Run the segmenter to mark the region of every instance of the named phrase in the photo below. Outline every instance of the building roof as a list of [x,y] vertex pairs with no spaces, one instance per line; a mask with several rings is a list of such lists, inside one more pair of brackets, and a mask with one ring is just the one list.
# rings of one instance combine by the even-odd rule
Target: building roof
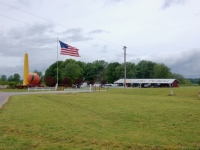
[[[180,83],[181,82],[175,79],[126,79],[126,83],[161,83],[161,84],[165,83],[170,84],[174,82],[175,80]],[[120,79],[114,82],[116,84],[120,83],[124,83],[124,79]]]

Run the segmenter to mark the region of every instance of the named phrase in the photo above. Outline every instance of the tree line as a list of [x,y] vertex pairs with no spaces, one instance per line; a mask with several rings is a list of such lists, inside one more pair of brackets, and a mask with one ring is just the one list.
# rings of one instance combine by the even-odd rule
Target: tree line
[[[0,75],[0,85],[9,85],[11,87],[15,87],[17,85],[21,85],[23,81],[21,78],[21,77],[19,73],[14,73],[12,76],[11,74],[8,78],[7,76],[3,74],[4,75]],[[44,77],[42,75],[42,72],[35,70],[33,72],[37,73],[40,77],[40,78]]]
[[[41,77],[42,83],[48,86],[54,86],[57,82],[57,78],[59,84],[68,85],[76,84],[80,84],[83,82],[87,82],[88,84],[92,84],[96,82],[103,84],[108,83],[112,83],[121,78],[124,78],[124,63],[114,62],[109,63],[103,60],[98,60],[91,62],[86,63],[84,62],[78,61],[71,59],[67,59],[64,61],[57,61],[50,65],[46,70],[44,76],[41,71],[34,70],[33,72],[37,73]],[[193,80],[184,78],[182,74],[172,73],[169,67],[162,63],[156,63],[151,61],[143,60],[137,64],[130,62],[126,62],[126,78],[137,78],[139,79],[144,78],[148,79],[149,78],[173,78],[179,80],[183,84],[192,84]],[[7,83],[23,84],[19,74],[15,73],[7,78],[6,75],[0,75],[0,84],[9,84]],[[200,84],[200,80],[196,78],[195,82]],[[57,65],[58,67],[58,75],[57,72]]]
[[[48,78],[48,79],[52,84],[53,79],[55,84],[56,81],[58,76],[58,84],[70,84],[72,83],[77,84],[82,81],[82,82],[95,83],[93,82],[106,83],[112,83],[121,78],[124,78],[124,63],[114,62],[110,63],[106,62],[103,60],[98,60],[91,62],[86,63],[84,62],[78,61],[71,59],[67,59],[64,61],[60,61],[56,62],[51,65],[47,69],[45,73],[44,78]],[[126,78],[174,78],[178,80],[182,83],[187,82],[181,74],[173,73],[171,72],[169,66],[168,68],[165,64],[159,63],[161,64],[150,61],[143,60],[136,64],[132,62],[126,62]],[[57,74],[57,64],[58,66],[58,75]]]

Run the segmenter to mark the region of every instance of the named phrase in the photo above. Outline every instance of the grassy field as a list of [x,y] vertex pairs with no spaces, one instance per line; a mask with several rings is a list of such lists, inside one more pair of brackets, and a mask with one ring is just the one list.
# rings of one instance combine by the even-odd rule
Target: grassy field
[[45,94],[12,96],[9,100],[0,110],[0,149],[11,149],[15,150],[28,149],[78,149],[88,150],[97,149],[181,149],[200,149],[200,100],[198,94],[200,87],[196,86],[194,87],[187,87],[173,88],[174,96],[169,96],[170,88],[156,88],[140,89],[136,88],[124,89],[110,89],[106,92],[66,94],[53,94],[51,95]]

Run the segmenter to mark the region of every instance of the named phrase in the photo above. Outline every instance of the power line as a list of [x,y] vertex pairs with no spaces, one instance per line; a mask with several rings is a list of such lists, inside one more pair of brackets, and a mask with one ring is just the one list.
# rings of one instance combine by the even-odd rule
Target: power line
[[[28,12],[15,7],[5,3],[1,2],[0,3],[2,4],[17,10],[30,15],[41,19],[52,23],[66,28],[69,29],[73,29],[71,28],[66,26],[55,22],[39,16]],[[100,38],[98,38],[94,36],[92,36],[87,33],[80,33],[86,35],[87,35],[93,38],[101,40],[106,42],[109,43],[122,47],[124,46],[117,44],[113,42],[108,41]],[[138,51],[128,48],[130,50],[143,54],[148,55],[152,57],[156,57],[142,52]],[[5,17],[9,18],[11,19],[10,17],[4,16]],[[79,31],[75,29],[74,29],[72,30]],[[21,22],[23,23],[25,22],[20,21],[18,21]],[[16,21],[18,20],[14,19],[12,20],[16,20]],[[26,24],[27,24],[29,23],[25,23]]]
[[[42,17],[36,15],[28,12],[15,7],[2,2],[0,2],[2,4],[15,9],[28,14],[41,19],[52,23],[66,28],[71,29],[73,28],[71,28],[66,26],[55,22]],[[103,39],[92,36],[87,33],[81,33],[84,34],[91,36],[90,37],[98,39],[112,44],[117,45],[122,47],[122,45],[117,44]],[[75,29],[74,29],[72,30],[79,31]]]
[[[48,30],[45,28],[40,27],[32,24],[30,24],[26,22],[15,19],[4,15],[0,14],[0,16],[13,20],[27,25],[36,27],[37,28],[48,31],[49,32],[51,32],[58,35],[64,35],[61,33],[56,32],[49,30]],[[80,42],[83,42],[97,47],[104,48],[104,47],[98,45],[83,41]],[[113,50],[111,51],[115,51],[118,52],[120,51]],[[112,49],[105,49],[107,50],[111,50]]]

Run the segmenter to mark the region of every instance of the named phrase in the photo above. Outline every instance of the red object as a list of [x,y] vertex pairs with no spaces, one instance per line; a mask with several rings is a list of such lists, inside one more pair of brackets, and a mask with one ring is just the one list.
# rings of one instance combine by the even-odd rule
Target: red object
[[30,73],[28,76],[28,80],[29,84],[39,84],[40,80],[40,78],[38,74],[36,73]]

